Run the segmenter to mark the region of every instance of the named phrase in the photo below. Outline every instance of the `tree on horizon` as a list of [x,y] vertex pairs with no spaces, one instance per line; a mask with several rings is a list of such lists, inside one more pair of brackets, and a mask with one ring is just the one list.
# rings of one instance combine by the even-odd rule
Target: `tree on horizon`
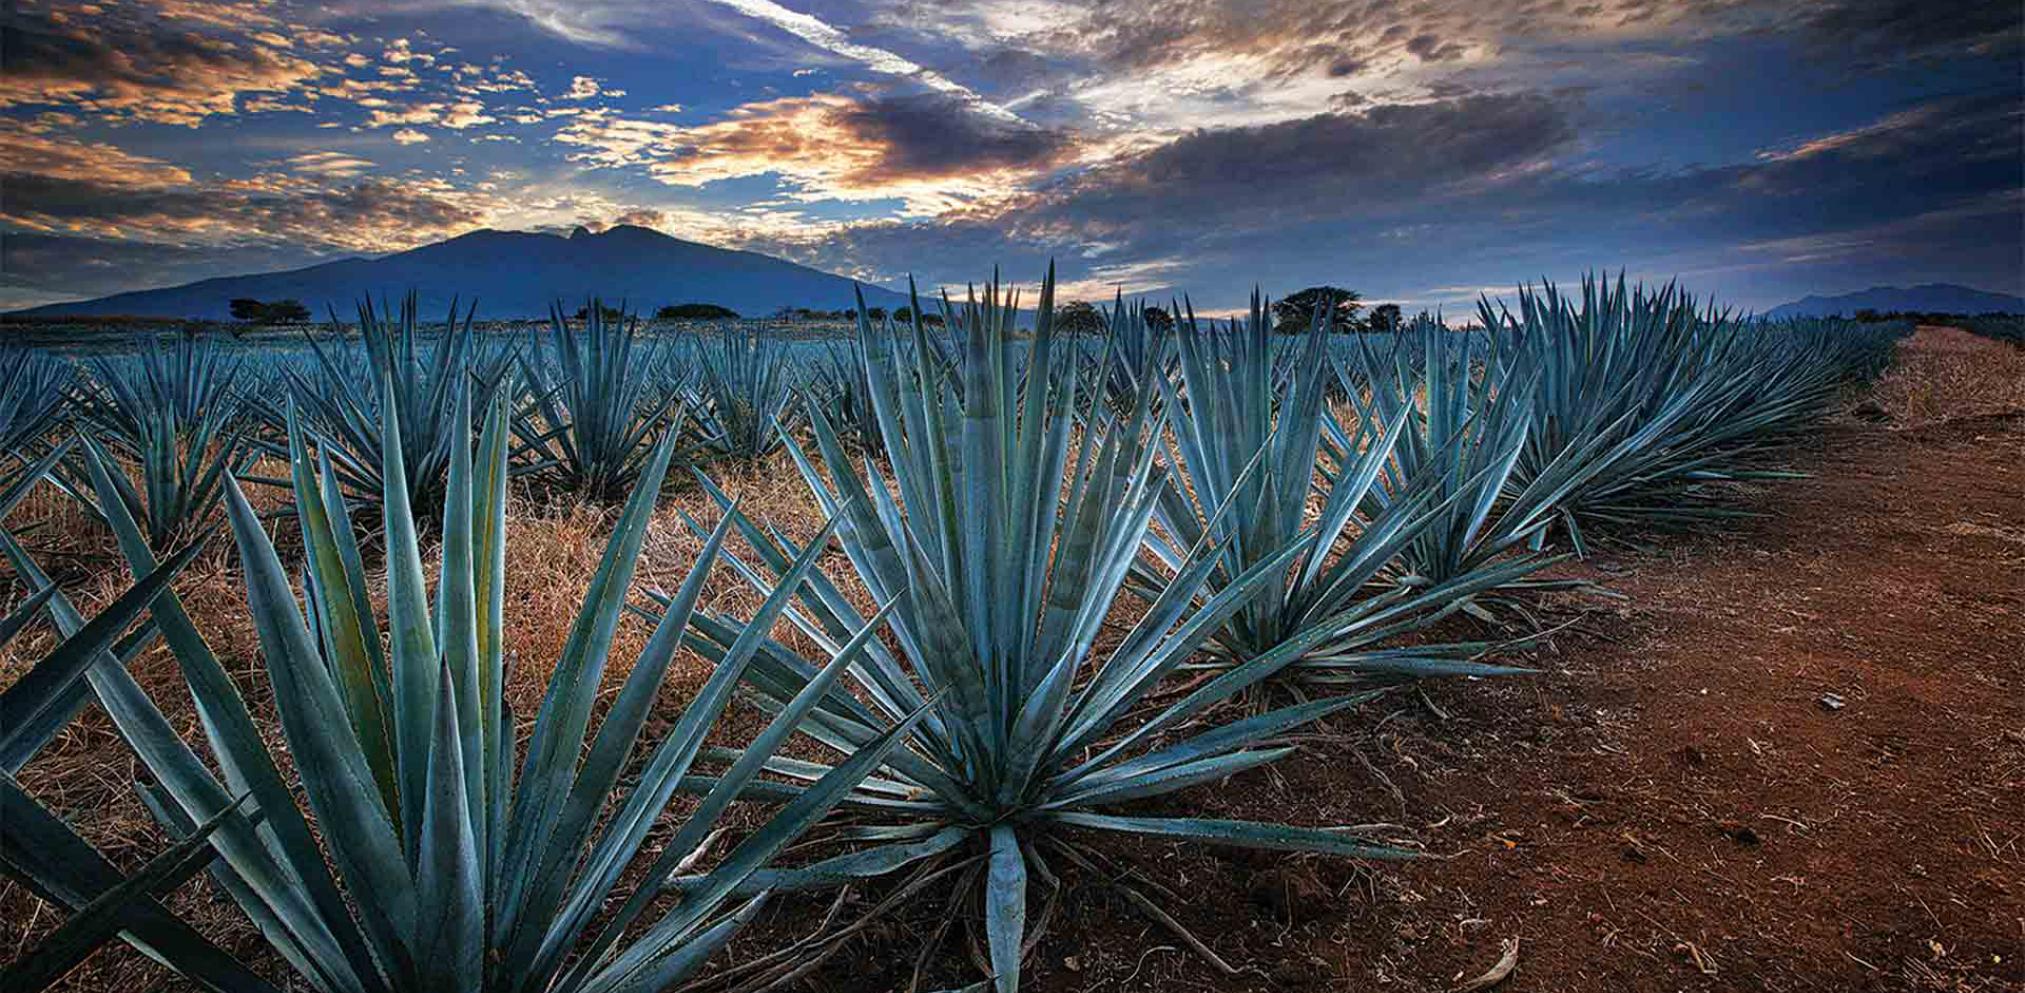
[[1361,307],[1361,294],[1356,291],[1328,285],[1306,287],[1273,304],[1274,330],[1285,335],[1307,331],[1317,319],[1317,311],[1329,301],[1328,330],[1332,333],[1347,333],[1361,329],[1357,314]]
[[1075,301],[1058,308],[1054,315],[1054,326],[1058,332],[1069,334],[1100,334],[1105,332],[1109,325],[1102,311],[1089,302]]
[[1369,332],[1395,332],[1400,330],[1404,325],[1403,312],[1397,303],[1383,303],[1372,308],[1366,323]]
[[272,301],[262,301],[251,298],[233,298],[228,305],[232,319],[251,323],[272,324],[302,323],[309,320],[312,314],[298,299],[288,298]]

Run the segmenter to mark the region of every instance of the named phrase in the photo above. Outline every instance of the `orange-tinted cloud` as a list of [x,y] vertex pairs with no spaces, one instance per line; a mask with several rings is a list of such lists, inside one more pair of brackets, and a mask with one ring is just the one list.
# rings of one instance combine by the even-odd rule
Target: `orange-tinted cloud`
[[575,157],[600,166],[644,165],[663,184],[692,187],[740,177],[777,175],[792,187],[799,198],[848,200],[899,199],[915,214],[937,213],[1004,192],[1019,178],[1033,176],[1060,162],[1070,150],[1064,134],[989,116],[961,99],[938,94],[861,99],[833,93],[748,103],[715,122],[691,127],[626,118],[604,111],[581,114],[558,133],[557,140],[586,149]]
[[505,199],[438,180],[356,178],[370,162],[334,153],[316,153],[291,160],[292,171],[232,180],[199,180],[181,167],[103,143],[37,133],[15,126],[0,127],[0,181],[8,192],[0,207],[0,223],[17,231],[182,245],[267,243],[372,251],[408,246],[473,227],[502,206]]
[[243,96],[284,92],[300,87],[326,72],[315,63],[288,51],[247,38],[234,40],[195,31],[162,20],[96,16],[87,21],[58,13],[40,14],[16,9],[5,16],[6,56],[0,68],[0,108],[23,106],[65,106],[106,119],[130,119],[193,126],[210,116],[235,113]]
[[[0,174],[13,175],[34,174],[62,181],[94,184],[127,189],[159,189],[190,185],[192,176],[183,168],[158,159],[132,154],[111,144],[83,141],[72,137],[38,133],[13,122],[0,122]],[[21,207],[18,192],[10,191],[8,209]]]

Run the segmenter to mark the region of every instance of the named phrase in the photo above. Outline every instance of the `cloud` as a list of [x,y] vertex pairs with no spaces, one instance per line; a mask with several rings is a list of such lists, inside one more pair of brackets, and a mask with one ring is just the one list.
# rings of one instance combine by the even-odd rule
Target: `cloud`
[[1940,200],[2016,187],[2021,147],[2025,147],[2025,108],[2008,92],[1938,100],[1892,113],[1866,125],[1813,138],[1789,150],[1768,152],[1757,165],[1738,168],[1736,187],[1753,194],[1809,202],[1819,211],[1854,214],[1887,212],[1914,213],[1934,207]]
[[432,54],[415,50],[410,39],[404,37],[395,39],[382,51],[382,59],[389,63],[397,64],[418,63],[428,66],[436,61],[436,57]]
[[376,163],[354,155],[332,151],[318,151],[295,155],[285,161],[293,172],[330,179],[344,179],[355,178],[373,169]]
[[808,44],[858,63],[877,73],[905,78],[940,93],[959,98],[986,114],[1004,119],[1017,119],[1010,112],[985,100],[971,89],[889,50],[855,42],[843,31],[812,15],[791,10],[772,0],[709,0],[786,32]]
[[522,17],[542,31],[576,44],[610,48],[628,47],[634,43],[630,29],[652,21],[661,11],[649,2],[594,2],[590,0],[463,0],[477,5],[502,9]]
[[108,120],[125,118],[156,123],[194,126],[210,116],[234,114],[241,96],[295,91],[325,72],[313,62],[281,49],[247,39],[231,40],[174,26],[161,20],[96,15],[81,23],[21,10],[10,3],[0,36],[5,58],[0,60],[0,107],[67,106]]
[[[11,176],[36,175],[60,181],[136,189],[161,189],[189,185],[193,179],[186,169],[161,160],[134,154],[104,142],[88,142],[73,137],[33,133],[16,122],[0,122],[0,174]],[[20,192],[9,189],[8,198],[16,209],[20,206]]]
[[1801,25],[1813,35],[1817,52],[1859,53],[1872,65],[1915,59],[1957,56],[2016,54],[2025,42],[2025,18],[2017,4],[1979,0],[1836,0],[1815,6],[1799,15]]
[[402,128],[393,132],[391,136],[394,142],[401,145],[408,145],[425,143],[430,140],[429,136],[424,132],[411,128]]
[[1498,96],[1414,105],[1390,105],[1353,113],[1335,113],[1259,126],[1196,131],[1141,153],[1116,160],[1017,205],[1008,219],[1038,231],[1074,231],[1074,238],[1137,247],[1225,238],[1226,231],[1269,232],[1286,226],[1426,206],[1435,200],[1478,193],[1536,169],[1575,137],[1575,130],[1560,105],[1538,96]]
[[438,180],[357,177],[369,162],[335,153],[310,153],[290,160],[291,171],[242,179],[200,180],[180,167],[107,144],[27,132],[18,127],[0,128],[0,186],[8,193],[0,205],[0,223],[11,238],[22,232],[182,246],[281,245],[309,251],[377,251],[407,246],[471,227],[501,208],[500,199]]
[[[414,103],[390,109],[375,107],[371,108],[365,126],[369,128],[409,125],[429,125],[455,130],[461,130],[494,122],[498,119],[486,113],[484,104],[475,100]],[[368,100],[366,104],[386,102]]]
[[154,0],[148,5],[154,15],[167,20],[197,24],[234,31],[244,31],[257,28],[277,28],[285,25],[257,0]]
[[1538,170],[1575,135],[1564,109],[1546,98],[1476,97],[1414,106],[1391,106],[1252,127],[1195,131],[1142,150],[1128,152],[1014,195],[980,200],[923,220],[856,224],[812,238],[781,237],[763,245],[807,262],[894,275],[914,271],[933,282],[960,281],[999,264],[1039,268],[1051,257],[1064,264],[1064,278],[1142,285],[1220,269],[1218,282],[1228,279],[1231,256],[1259,245],[1285,242],[1290,231],[1327,230],[1326,241],[1288,242],[1310,257],[1333,255],[1348,240],[1375,237],[1359,225],[1475,201]]
[[1796,162],[1851,149],[1873,153],[1877,152],[1881,140],[1888,143],[1893,134],[1911,131],[1931,123],[1943,107],[1937,104],[1917,107],[1894,113],[1878,121],[1852,129],[1819,136],[1785,149],[1768,149],[1757,154],[1760,160],[1771,162]]
[[366,179],[338,186],[314,182],[284,183],[269,179],[195,185],[170,189],[146,189],[37,175],[8,174],[5,178],[10,194],[0,221],[32,231],[175,245],[281,244],[298,248],[382,251],[439,238],[474,227],[487,216],[488,201],[440,182]]
[[600,84],[593,78],[586,76],[579,75],[573,77],[570,87],[563,95],[563,99],[582,100],[597,96],[601,89]]
[[1068,140],[1061,132],[1010,123],[975,111],[971,103],[939,94],[918,94],[852,101],[828,114],[829,119],[860,142],[884,150],[876,165],[857,174],[854,179],[872,180],[961,175],[979,170],[1024,169],[1048,165],[1063,152]]
[[835,94],[782,98],[739,106],[718,121],[693,127],[630,119],[607,112],[581,114],[557,134],[557,141],[586,149],[578,159],[602,166],[644,165],[655,179],[670,186],[696,187],[731,179],[774,174],[790,185],[800,198],[847,200],[901,199],[910,213],[935,213],[973,202],[1051,166],[1068,151],[1065,135],[979,113],[970,102],[940,93],[859,98]]
[[1458,95],[1457,86],[1491,93],[1602,85],[1625,87],[1677,64],[1682,52],[1699,45],[1775,41],[1829,64],[1884,69],[1927,55],[1974,57],[2017,52],[2025,41],[2025,22],[2016,5],[1978,0],[1828,0],[1805,4],[1758,0],[1423,0],[1407,4],[1359,0],[1091,0],[1069,3],[1034,0],[869,0],[877,36],[906,51],[963,50],[928,63],[978,85],[1030,119],[1073,119],[1121,134],[1272,122],[1306,116],[1329,106],[1422,101]]
[[1662,4],[1649,0],[1540,3],[1535,0],[1432,0],[1403,4],[1348,0],[1103,0],[1035,5],[995,0],[884,0],[876,22],[926,45],[941,37],[958,38],[972,54],[971,71],[1002,86],[1047,91],[1082,105],[1117,126],[1182,125],[1211,113],[1228,114],[1230,123],[1262,123],[1308,114],[1358,87],[1379,86],[1398,96],[1426,97],[1429,83],[1455,71],[1487,65],[1511,47],[1549,46],[1596,38],[1648,38],[1703,29],[1733,3],[1722,0]]

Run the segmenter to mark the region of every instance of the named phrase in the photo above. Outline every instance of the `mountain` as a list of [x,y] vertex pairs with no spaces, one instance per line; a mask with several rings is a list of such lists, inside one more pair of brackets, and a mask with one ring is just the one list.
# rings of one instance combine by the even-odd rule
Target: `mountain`
[[1974,314],[1994,312],[2025,313],[2025,298],[2007,294],[1988,292],[1954,284],[1932,283],[1909,287],[1880,286],[1857,292],[1835,296],[1811,296],[1772,308],[1765,316],[1774,319],[1821,316],[1851,316],[1858,311]]
[[[580,227],[567,236],[485,229],[380,258],[348,258],[293,270],[207,279],[179,286],[122,293],[90,300],[44,305],[16,312],[36,316],[127,316],[226,319],[231,298],[298,299],[320,320],[328,307],[348,318],[361,296],[396,298],[412,289],[418,293],[425,318],[446,313],[453,297],[477,302],[479,319],[543,317],[557,299],[573,310],[594,294],[611,306],[623,301],[649,313],[661,305],[696,302],[722,305],[749,317],[765,316],[784,306],[836,311],[856,306],[850,279],[761,254],[723,249],[671,237],[646,228],[621,224],[597,234]],[[867,305],[891,308],[907,305],[905,295],[874,286],[863,287]]]

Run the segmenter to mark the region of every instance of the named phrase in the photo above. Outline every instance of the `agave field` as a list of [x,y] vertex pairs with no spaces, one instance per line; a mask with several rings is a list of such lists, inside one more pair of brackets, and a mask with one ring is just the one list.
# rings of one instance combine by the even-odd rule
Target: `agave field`
[[[791,988],[852,939],[924,906],[938,922],[913,948],[915,988],[1013,992],[1070,879],[1106,879],[1148,923],[1216,968],[1232,969],[1177,919],[1167,882],[1117,872],[1118,839],[1354,860],[1415,860],[1393,825],[1295,824],[1198,813],[1200,791],[1265,775],[1304,738],[1341,732],[1363,703],[1431,681],[1526,679],[1520,649],[1552,634],[1551,596],[1577,585],[1561,565],[1669,529],[1720,527],[1747,513],[1737,490],[1793,476],[1785,457],[1852,388],[1881,373],[1907,324],[1747,320],[1678,289],[1595,279],[1485,302],[1462,330],[1424,317],[1388,334],[1276,333],[1266,300],[1235,317],[1150,323],[1140,305],[1116,301],[1101,335],[1057,332],[1052,274],[1030,300],[997,284],[940,305],[940,324],[864,320],[828,341],[788,341],[741,324],[670,336],[598,307],[506,332],[402,303],[362,304],[347,323],[247,344],[214,334],[139,334],[89,353],[0,345],[0,715],[0,851],[8,876],[62,920],[15,949],[0,988],[33,991],[59,982],[104,943],[123,942],[202,989],[231,991],[570,993]],[[511,548],[521,506],[560,502],[596,507],[605,547],[557,650],[539,657],[509,651]],[[110,721],[158,843],[152,858],[118,865],[29,787],[37,760],[89,710]],[[71,500],[119,559],[80,567],[8,515],[30,500]],[[258,651],[213,648],[180,580],[205,555],[226,562],[234,618],[254,632]],[[172,910],[166,895],[199,877],[257,936],[228,949]],[[821,511],[812,527],[788,527],[733,495],[725,480],[771,471]],[[806,927],[759,948],[736,936],[769,910],[806,905]],[[667,590],[640,575],[649,545],[677,540],[693,551]],[[70,587],[80,574],[112,590],[88,617]],[[538,706],[516,706],[506,687],[518,672],[533,678]],[[676,492],[698,497],[677,523],[655,513]],[[142,658],[172,659],[172,677],[138,678]],[[708,674],[678,694],[670,674],[687,664]]]

